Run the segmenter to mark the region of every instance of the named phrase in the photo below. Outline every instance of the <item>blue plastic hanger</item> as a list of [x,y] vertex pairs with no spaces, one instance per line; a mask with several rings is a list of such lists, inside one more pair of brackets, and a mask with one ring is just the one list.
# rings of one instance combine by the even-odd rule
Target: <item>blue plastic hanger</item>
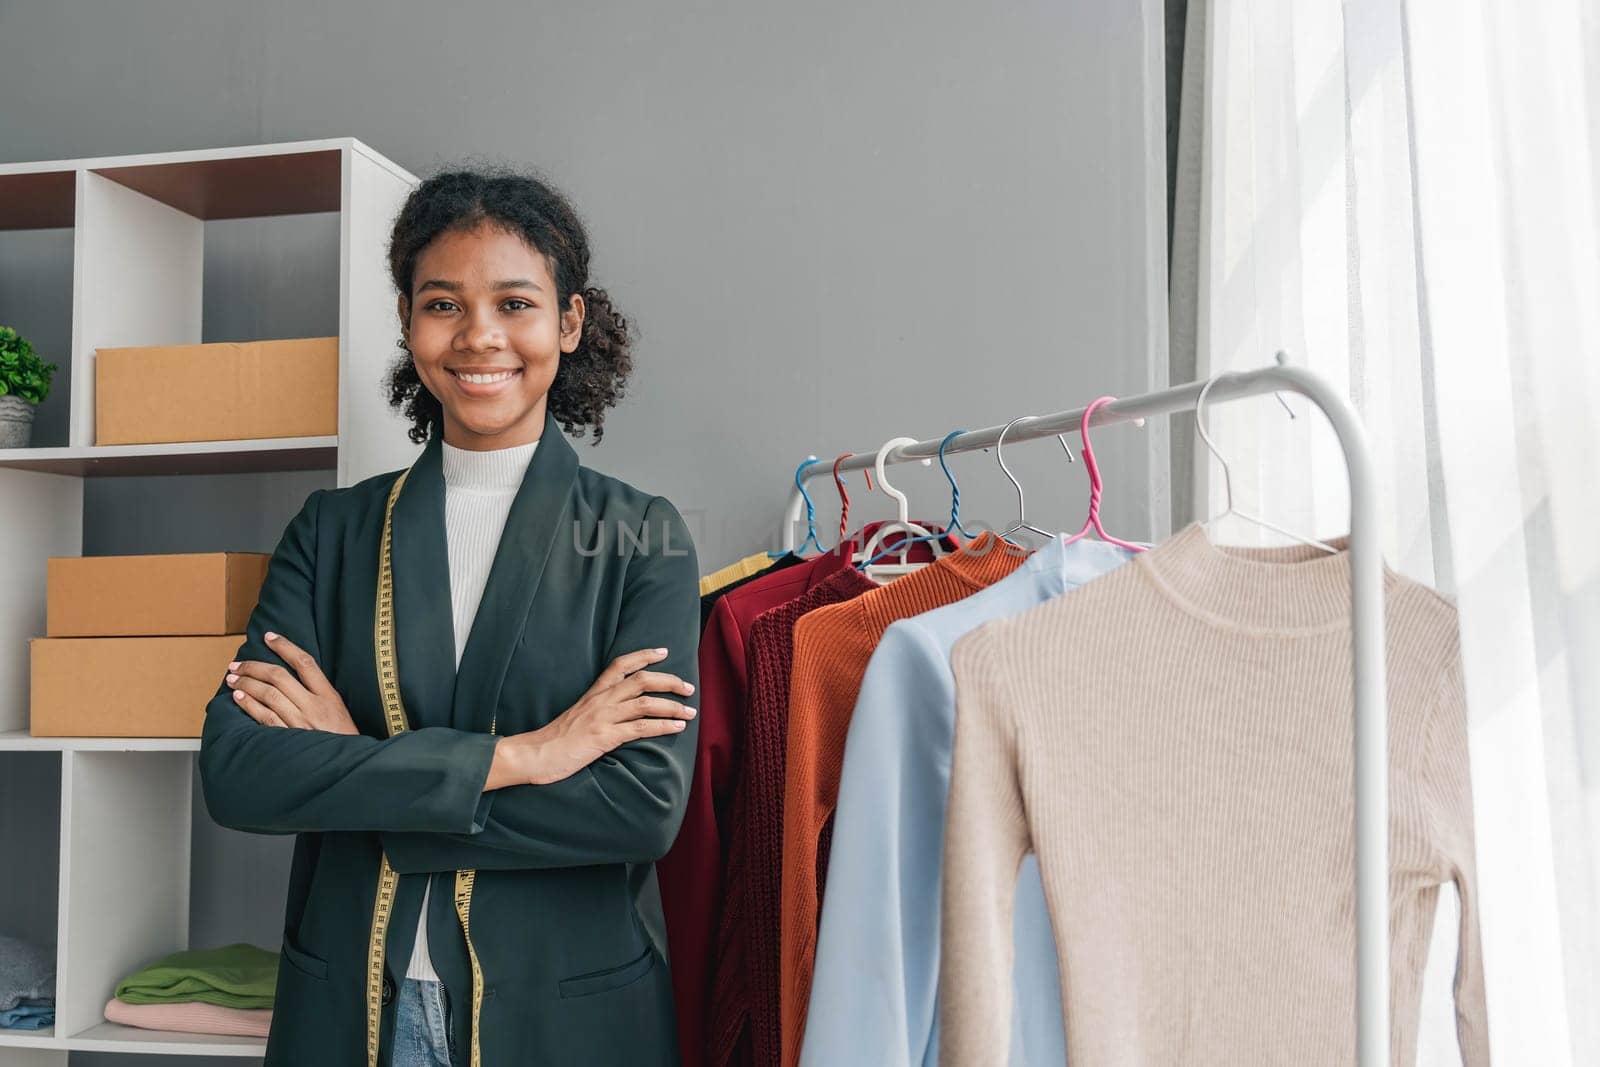
[[796,487],[801,494],[805,503],[808,531],[806,539],[794,550],[767,551],[768,559],[776,559],[792,551],[798,556],[802,556],[807,544],[813,545],[819,553],[825,551],[816,538],[815,517],[815,508],[802,479],[802,474],[809,465],[820,461],[817,457],[813,456],[802,462],[797,468],[794,477]]
[[951,485],[952,497],[952,505],[950,525],[959,530],[962,535],[971,541],[974,535],[966,531],[959,518],[960,491],[955,479],[948,466],[945,455],[945,449],[953,438],[969,431],[963,429],[952,431],[943,438],[941,442],[938,457],[940,466]]

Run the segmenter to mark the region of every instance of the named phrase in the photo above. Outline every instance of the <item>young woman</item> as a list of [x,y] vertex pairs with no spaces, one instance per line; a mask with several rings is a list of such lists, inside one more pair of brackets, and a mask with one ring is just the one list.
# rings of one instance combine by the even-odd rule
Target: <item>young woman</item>
[[602,290],[587,286],[588,241],[573,208],[545,183],[512,173],[453,171],[415,188],[394,225],[389,252],[404,348],[387,385],[424,449],[410,468],[311,494],[278,543],[243,645],[207,709],[199,763],[206,803],[217,823],[250,832],[296,834],[267,1067],[676,1063],[669,974],[636,909],[650,866],[675,839],[697,742],[693,705],[699,613],[697,558],[683,519],[670,501],[581,466],[562,432],[600,426],[631,370],[627,325]]

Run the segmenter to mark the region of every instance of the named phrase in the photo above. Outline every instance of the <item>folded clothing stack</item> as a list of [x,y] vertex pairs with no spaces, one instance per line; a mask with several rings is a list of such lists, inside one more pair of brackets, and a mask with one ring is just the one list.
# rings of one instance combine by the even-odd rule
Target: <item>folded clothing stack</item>
[[55,964],[53,951],[18,939],[0,936],[0,1028],[36,1030],[54,1025],[55,1003]]
[[269,1032],[277,973],[278,954],[246,943],[238,943],[218,948],[176,952],[140,968],[119,982],[104,1011],[109,1022],[155,1030],[266,1037]]

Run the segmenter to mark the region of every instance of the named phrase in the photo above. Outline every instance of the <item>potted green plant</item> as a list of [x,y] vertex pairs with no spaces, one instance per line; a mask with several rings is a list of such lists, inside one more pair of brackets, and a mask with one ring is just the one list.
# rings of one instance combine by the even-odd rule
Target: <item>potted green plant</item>
[[53,373],[58,369],[56,364],[43,362],[35,353],[31,344],[12,327],[0,326],[0,448],[26,447],[29,443],[35,408],[48,394]]

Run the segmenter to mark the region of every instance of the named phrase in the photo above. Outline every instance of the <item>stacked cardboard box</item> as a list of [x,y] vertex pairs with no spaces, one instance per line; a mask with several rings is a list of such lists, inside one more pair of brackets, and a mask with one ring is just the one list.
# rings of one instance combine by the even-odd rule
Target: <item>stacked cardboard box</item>
[[199,737],[205,710],[241,643],[271,557],[257,553],[207,553],[195,554],[49,558],[47,568],[47,636],[31,640],[30,732],[36,736]]

